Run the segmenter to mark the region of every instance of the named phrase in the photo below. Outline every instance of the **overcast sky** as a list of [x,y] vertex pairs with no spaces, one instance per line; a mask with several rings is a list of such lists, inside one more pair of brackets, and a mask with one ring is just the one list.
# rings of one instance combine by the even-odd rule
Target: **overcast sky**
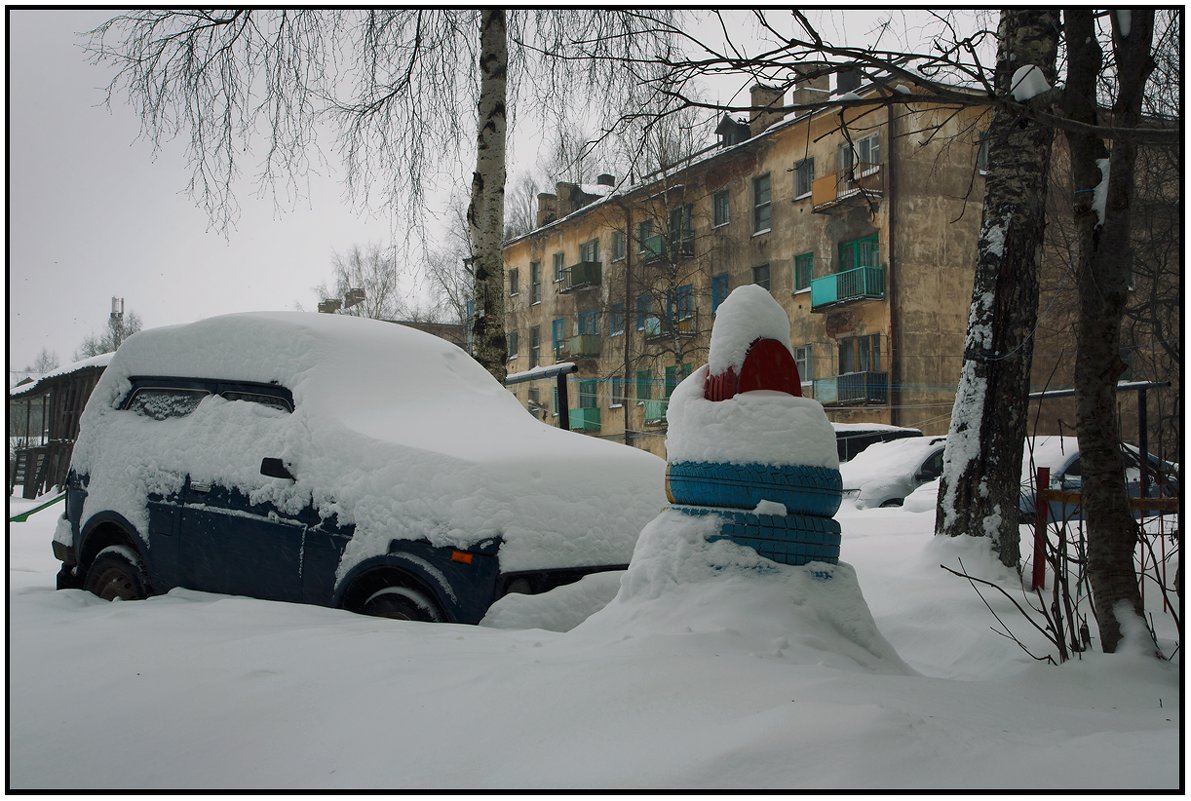
[[113,15],[114,11],[9,11],[8,18],[8,370],[21,370],[34,360],[43,346],[67,364],[86,336],[103,332],[113,296],[121,296],[147,327],[190,321],[233,311],[312,308],[316,300],[310,288],[329,278],[331,256],[357,243],[390,242],[391,220],[356,212],[342,199],[342,184],[332,179],[313,185],[309,202],[277,215],[271,199],[258,200],[247,192],[238,193],[243,217],[227,238],[208,230],[207,217],[183,191],[190,174],[177,146],[153,159],[150,143],[136,140],[140,123],[127,106],[102,107],[108,72],[87,63],[77,35]]
[[[110,10],[8,11],[8,354],[10,382],[45,348],[67,365],[87,335],[103,333],[113,296],[125,298],[126,309],[138,313],[145,327],[179,323],[234,311],[314,308],[317,300],[311,288],[329,279],[333,253],[372,242],[387,244],[404,229],[402,221],[354,209],[344,197],[342,182],[334,174],[317,180],[299,206],[278,211],[271,198],[257,199],[247,181],[237,193],[242,218],[228,236],[210,230],[206,215],[184,191],[190,175],[180,144],[169,145],[155,157],[148,141],[138,140],[139,119],[119,98],[110,110],[102,105],[112,68],[92,67],[81,48],[83,33],[116,13]],[[815,13],[826,35],[852,39],[868,38],[884,14],[865,10]],[[527,146],[525,127],[517,128],[510,174],[535,159],[537,145]],[[712,94],[723,103],[748,83],[730,82]]]

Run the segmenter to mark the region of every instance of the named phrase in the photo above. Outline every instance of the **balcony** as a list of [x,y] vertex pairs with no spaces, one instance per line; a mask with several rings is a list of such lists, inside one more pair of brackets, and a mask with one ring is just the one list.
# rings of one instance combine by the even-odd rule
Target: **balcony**
[[847,173],[834,173],[822,176],[812,182],[812,211],[816,213],[825,213],[836,207],[853,202],[864,202],[882,197],[884,190],[881,163],[855,163],[853,170]]
[[600,286],[602,275],[602,263],[597,261],[584,261],[573,265],[565,271],[564,282],[560,290],[563,294],[579,290]]
[[566,340],[562,349],[564,357],[572,358],[597,357],[601,353],[602,339],[599,334],[578,334]]
[[696,336],[699,332],[697,320],[697,311],[680,318],[665,318],[654,316],[647,318],[645,322],[644,333],[646,341],[652,341],[680,337],[687,338]]
[[644,408],[644,423],[648,426],[657,426],[666,424],[666,416],[668,405],[668,399],[649,399],[641,401],[641,404]]
[[645,262],[650,262],[658,260],[662,257],[665,251],[666,244],[664,235],[656,234],[645,239],[642,245],[640,252]]
[[863,266],[831,275],[813,279],[811,283],[811,312],[825,311],[834,307],[861,300],[881,299],[885,297],[885,271],[883,267]]
[[569,416],[570,430],[575,431],[592,432],[596,432],[600,431],[600,409],[597,407],[581,407],[569,410]]
[[888,403],[888,372],[863,371],[844,374],[832,377],[814,380],[813,385],[814,399],[825,406],[879,404]]

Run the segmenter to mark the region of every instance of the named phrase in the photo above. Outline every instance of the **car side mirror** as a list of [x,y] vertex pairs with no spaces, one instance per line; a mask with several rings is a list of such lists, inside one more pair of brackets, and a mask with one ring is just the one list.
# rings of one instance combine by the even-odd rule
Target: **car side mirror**
[[260,473],[264,476],[287,479],[292,481],[296,480],[292,473],[287,469],[280,458],[270,457],[264,457],[261,462]]

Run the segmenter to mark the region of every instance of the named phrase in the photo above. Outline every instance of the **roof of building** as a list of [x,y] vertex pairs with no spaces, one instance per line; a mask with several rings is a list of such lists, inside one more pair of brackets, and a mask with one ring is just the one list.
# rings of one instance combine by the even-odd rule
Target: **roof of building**
[[85,370],[98,368],[103,369],[109,364],[114,353],[105,353],[63,366],[46,373],[31,381],[10,389],[9,394],[10,398],[14,398],[37,394],[55,380]]

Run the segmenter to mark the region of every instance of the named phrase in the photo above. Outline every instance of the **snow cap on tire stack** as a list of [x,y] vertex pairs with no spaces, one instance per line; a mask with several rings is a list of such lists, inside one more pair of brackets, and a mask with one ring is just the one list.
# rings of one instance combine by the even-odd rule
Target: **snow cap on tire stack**
[[839,561],[839,526],[832,518],[843,496],[834,431],[818,401],[801,397],[800,378],[789,346],[789,319],[767,290],[752,284],[735,289],[717,309],[708,363],[688,376],[672,393],[667,413],[667,494],[677,511],[699,516],[717,514],[723,522],[718,533],[708,539],[728,539],[756,550],[762,556],[788,564]]

